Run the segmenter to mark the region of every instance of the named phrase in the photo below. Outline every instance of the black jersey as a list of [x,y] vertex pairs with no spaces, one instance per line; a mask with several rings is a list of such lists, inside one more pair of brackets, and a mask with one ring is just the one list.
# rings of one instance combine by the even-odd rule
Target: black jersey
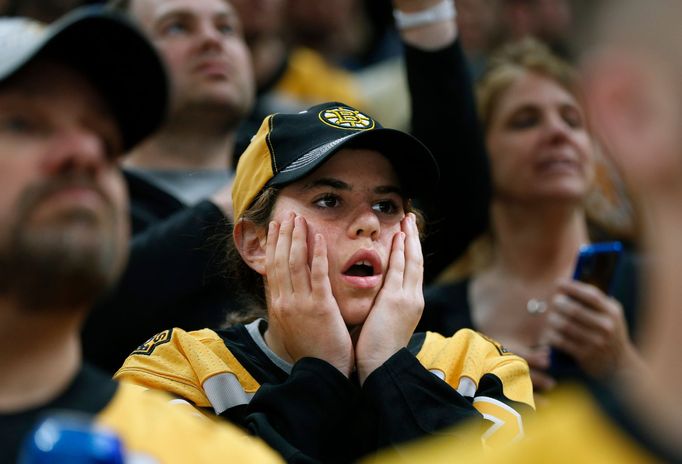
[[[466,420],[478,421],[487,444],[516,440],[523,435],[523,413],[533,408],[532,387],[526,362],[493,341],[471,330],[463,330],[448,338],[432,333],[414,335],[407,349],[402,349],[368,377],[361,388],[357,379],[347,379],[332,366],[320,360],[305,357],[292,366],[271,352],[261,337],[267,322],[260,320],[248,325],[238,325],[223,331],[204,330],[189,332],[178,329],[167,330],[155,336],[132,353],[114,377],[151,388],[163,390],[254,430],[281,451],[283,445],[286,459],[293,460],[300,454],[322,460],[346,462],[377,449],[433,433]],[[267,439],[274,436],[275,443]]]

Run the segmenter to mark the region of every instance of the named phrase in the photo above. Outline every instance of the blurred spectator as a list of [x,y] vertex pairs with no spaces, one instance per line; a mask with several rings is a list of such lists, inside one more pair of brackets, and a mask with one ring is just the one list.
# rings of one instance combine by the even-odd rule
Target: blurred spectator
[[499,5],[501,0],[456,0],[457,14],[456,20],[459,36],[474,78],[478,78],[482,73],[485,67],[489,53],[496,47],[499,37],[501,27]]
[[552,51],[565,59],[571,59],[571,50],[568,42],[574,30],[574,23],[573,6],[571,0],[501,0],[501,18],[504,37],[502,41],[513,42],[528,37],[532,37],[542,41],[550,47]]
[[[445,216],[447,227],[440,227],[443,238],[430,248],[434,254],[452,256],[476,227],[486,210],[485,177],[471,159],[490,159],[493,193],[489,206],[490,231],[483,242],[485,251],[473,253],[480,259],[464,280],[431,289],[426,294],[427,304],[419,329],[449,334],[463,327],[471,327],[502,341],[510,349],[528,360],[536,389],[551,389],[556,381],[544,372],[549,366],[549,343],[571,352],[585,371],[596,377],[607,375],[614,369],[632,367],[639,361],[626,327],[624,313],[633,323],[636,300],[633,269],[626,266],[621,277],[622,300],[626,308],[593,287],[567,282],[557,285],[557,280],[571,278],[578,247],[591,241],[583,203],[594,182],[595,150],[582,109],[575,71],[537,42],[527,41],[507,48],[493,58],[480,86],[479,108],[488,149],[480,145],[473,101],[463,97],[469,92],[467,79],[448,77],[448,73],[460,76],[465,65],[462,59],[455,63],[459,70],[451,71],[452,55],[439,48],[432,53],[432,60],[440,60],[439,81],[419,76],[427,72],[429,64],[408,65],[411,81],[415,130],[439,158],[450,194],[441,186],[439,198],[476,205],[476,209],[464,211],[442,205],[433,217]],[[551,309],[538,316],[528,311],[540,302]],[[403,30],[406,40],[418,30]],[[575,348],[574,333],[579,333],[580,348]],[[444,27],[439,23],[433,23],[431,28]]]
[[[344,0],[330,4],[309,0],[286,0],[286,34],[292,48],[314,50],[326,62],[333,66],[351,71],[354,82],[353,98],[340,97],[342,101],[353,102],[380,119],[388,126],[407,130],[409,115],[407,89],[403,78],[401,42],[393,26],[392,11],[381,6],[391,6],[383,0],[374,1]],[[329,98],[339,99],[330,93]],[[320,82],[325,82],[324,77],[320,76]]]
[[236,153],[240,154],[244,150],[266,116],[276,112],[301,110],[317,102],[339,100],[355,106],[365,107],[362,90],[353,75],[337,66],[312,49],[292,44],[287,35],[286,0],[232,0],[244,25],[244,32],[252,57],[257,87],[257,99],[253,111],[240,128],[237,143]]
[[334,63],[338,63],[342,57],[352,54],[365,39],[365,31],[368,25],[362,21],[362,2],[358,0],[342,0],[331,2],[321,2],[313,0],[285,0],[286,8],[286,23],[289,40],[294,44],[315,50],[328,60]]
[[[124,184],[117,161],[120,157],[156,129],[162,121],[166,110],[166,77],[159,58],[144,37],[121,18],[97,9],[77,11],[50,27],[22,18],[0,18],[0,129],[2,202],[0,206],[0,368],[8,374],[0,377],[0,463],[15,463],[24,438],[38,421],[57,410],[84,414],[119,436],[131,462],[215,462],[226,455],[243,462],[278,462],[276,454],[234,427],[220,426],[168,404],[168,398],[112,381],[110,377],[82,361],[78,330],[95,300],[115,282],[124,265],[129,231]],[[56,447],[48,462],[58,460],[58,429],[51,428],[36,444],[44,450]]]
[[[359,71],[401,56],[402,50],[400,39],[395,29],[390,0],[376,0],[370,1],[364,0],[360,2],[360,7],[355,9],[355,20],[362,24],[361,34],[353,40],[356,46],[340,63],[343,67],[352,71]],[[354,30],[351,26],[349,30]]]
[[[113,373],[129,352],[154,333],[169,325],[199,328],[206,325],[220,326],[235,305],[234,291],[225,275],[224,241],[217,239],[230,227],[231,207],[230,194],[236,128],[252,107],[254,91],[253,76],[247,47],[243,39],[240,21],[229,0],[132,0],[111,2],[116,8],[126,11],[149,37],[165,61],[171,79],[171,112],[161,129],[132,151],[124,164],[124,172],[129,189],[133,235],[129,264],[117,288],[94,311],[85,327],[83,338],[87,358]],[[108,343],[102,343],[102,334],[111,334],[112,329],[116,335],[107,337]]]
[[327,60],[355,72],[361,71],[367,67],[378,64],[388,59],[395,58],[401,55],[400,41],[392,25],[393,21],[390,8],[381,8],[389,6],[389,2],[382,0],[369,2],[362,0],[343,0],[329,4],[308,0],[286,0],[287,32],[291,43],[313,49],[318,52]]

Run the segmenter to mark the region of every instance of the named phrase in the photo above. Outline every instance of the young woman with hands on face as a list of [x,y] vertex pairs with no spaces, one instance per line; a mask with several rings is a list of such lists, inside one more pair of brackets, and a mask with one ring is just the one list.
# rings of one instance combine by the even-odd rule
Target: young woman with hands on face
[[268,329],[264,337],[270,346],[281,346],[292,362],[306,356],[326,360],[347,377],[356,369],[361,384],[378,367],[408,343],[423,309],[422,281],[423,263],[415,214],[405,212],[404,200],[399,192],[399,183],[388,160],[372,150],[343,149],[303,182],[285,187],[280,194],[268,232],[265,269],[268,291]]
[[249,323],[239,323],[225,329],[185,332],[176,328],[158,334],[132,353],[115,377],[169,392],[195,405],[245,426],[280,452],[288,462],[348,462],[374,451],[435,432],[467,420],[480,422],[488,444],[513,440],[523,435],[522,414],[533,409],[532,388],[526,362],[478,333],[465,329],[448,338],[432,333],[412,335],[424,307],[422,290],[423,264],[417,217],[409,199],[424,192],[437,181],[438,169],[429,151],[410,135],[384,127],[360,111],[338,102],[320,104],[298,114],[275,114],[267,118],[240,160],[232,192],[235,214],[234,247],[243,271],[243,289],[254,299],[256,310]]

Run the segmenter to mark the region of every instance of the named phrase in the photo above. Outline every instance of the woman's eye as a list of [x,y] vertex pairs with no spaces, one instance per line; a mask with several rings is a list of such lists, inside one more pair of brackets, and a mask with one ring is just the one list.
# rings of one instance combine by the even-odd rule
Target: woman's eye
[[339,205],[340,201],[339,198],[333,195],[326,195],[320,198],[315,201],[315,205],[322,208],[333,208]]
[[384,214],[394,214],[399,211],[399,207],[394,201],[390,200],[383,200],[378,202],[373,205],[373,209],[378,212]]
[[187,33],[188,27],[182,22],[177,21],[167,24],[163,29],[164,35],[178,35]]
[[228,35],[229,35],[235,32],[236,29],[233,24],[225,23],[223,24],[219,24],[216,26],[218,30],[221,34]]
[[524,112],[514,116],[510,121],[509,126],[514,129],[523,129],[531,127],[537,124],[539,117],[535,114],[528,112]]
[[583,127],[583,122],[581,114],[577,110],[573,109],[568,109],[563,111],[563,118],[567,125],[573,128],[579,128]]

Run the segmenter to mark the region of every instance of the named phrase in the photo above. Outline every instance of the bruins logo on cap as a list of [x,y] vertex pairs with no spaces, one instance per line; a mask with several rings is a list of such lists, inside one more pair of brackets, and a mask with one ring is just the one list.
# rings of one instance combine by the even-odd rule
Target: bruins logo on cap
[[324,110],[319,113],[319,117],[322,122],[332,127],[343,129],[364,130],[374,129],[375,125],[375,121],[373,119],[357,110],[343,107],[337,107],[335,108],[329,108]]

